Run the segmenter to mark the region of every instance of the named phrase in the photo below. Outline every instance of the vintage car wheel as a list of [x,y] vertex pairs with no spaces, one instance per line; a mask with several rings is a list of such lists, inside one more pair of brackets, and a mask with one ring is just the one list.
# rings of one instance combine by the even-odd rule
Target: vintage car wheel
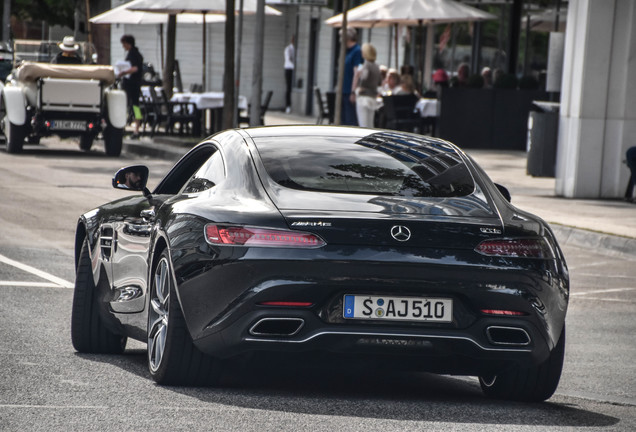
[[86,133],[81,136],[80,137],[79,146],[82,151],[90,151],[91,148],[95,137],[96,136],[92,133]]
[[123,137],[123,129],[118,128],[108,125],[104,131],[104,137],[106,155],[116,157],[121,154]]
[[501,399],[535,402],[547,400],[554,394],[559,382],[562,370],[565,348],[565,326],[564,326],[558,342],[546,360],[537,366],[525,368],[514,366],[495,375],[478,377],[483,393],[489,397]]
[[88,243],[84,241],[80,254],[75,283],[72,307],[71,332],[72,343],[77,352],[88,353],[99,353],[118,354],[123,352],[127,341],[126,337],[115,333],[106,327],[99,314],[96,294],[96,287],[93,280],[90,257],[88,251]]
[[7,143],[7,153],[21,153],[23,148],[24,141],[26,136],[26,127],[23,125],[16,125],[10,122],[8,116],[5,116],[4,121],[4,132],[6,137]]
[[196,348],[189,333],[177,298],[171,273],[171,266],[167,251],[163,251],[153,272],[147,330],[148,338],[147,346],[149,370],[154,380],[159,384],[174,385],[210,385],[216,382],[220,373],[218,361],[206,355]]

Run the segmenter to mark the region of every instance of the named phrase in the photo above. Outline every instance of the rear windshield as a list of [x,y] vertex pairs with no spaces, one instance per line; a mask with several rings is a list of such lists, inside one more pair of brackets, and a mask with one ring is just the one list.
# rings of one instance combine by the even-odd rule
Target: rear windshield
[[400,133],[379,132],[357,140],[350,137],[299,136],[279,137],[259,137],[255,142],[268,175],[281,186],[298,190],[335,193],[366,194],[411,197],[457,197],[471,194],[475,187],[473,179],[462,159],[452,146],[443,143]]

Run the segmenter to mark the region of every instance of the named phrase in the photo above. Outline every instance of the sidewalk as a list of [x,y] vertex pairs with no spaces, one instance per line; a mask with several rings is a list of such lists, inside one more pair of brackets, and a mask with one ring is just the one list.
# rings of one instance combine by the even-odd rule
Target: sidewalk
[[[608,254],[636,260],[636,204],[618,200],[569,199],[555,196],[555,178],[535,178],[526,174],[526,153],[521,151],[511,151],[466,149],[466,150],[484,169],[493,181],[506,186],[511,192],[513,204],[519,208],[538,215],[550,224],[562,245],[568,244],[602,250]],[[165,158],[175,161],[189,150],[197,140],[159,136],[154,139],[146,138],[136,141],[124,140],[124,151],[147,156]],[[265,117],[265,125],[304,124],[315,124],[315,118],[277,112],[268,112]]]

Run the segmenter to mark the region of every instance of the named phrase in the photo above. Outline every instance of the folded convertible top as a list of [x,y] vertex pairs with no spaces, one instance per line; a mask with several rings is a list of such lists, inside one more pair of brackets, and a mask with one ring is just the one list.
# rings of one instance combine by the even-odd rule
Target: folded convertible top
[[102,81],[107,84],[112,84],[115,80],[114,70],[112,66],[100,65],[63,65],[40,63],[25,62],[17,69],[16,76],[19,81],[34,81],[42,77],[76,79],[93,79]]

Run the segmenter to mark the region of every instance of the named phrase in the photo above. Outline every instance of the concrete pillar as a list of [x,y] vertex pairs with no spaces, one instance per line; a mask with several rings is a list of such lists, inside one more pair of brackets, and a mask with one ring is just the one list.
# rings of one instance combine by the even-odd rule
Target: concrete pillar
[[574,0],[569,2],[565,49],[556,173],[556,195],[574,198],[609,198],[622,196],[629,177],[629,171],[622,162],[627,148],[636,145],[636,40],[636,2],[632,0]]

